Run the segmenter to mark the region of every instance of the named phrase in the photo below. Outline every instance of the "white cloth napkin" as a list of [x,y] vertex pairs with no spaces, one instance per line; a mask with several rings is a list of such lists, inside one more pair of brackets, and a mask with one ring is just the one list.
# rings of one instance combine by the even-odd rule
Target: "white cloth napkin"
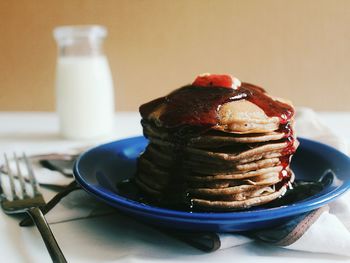
[[[316,222],[294,243],[283,248],[312,252],[326,253],[350,256],[350,190],[340,198],[330,204],[330,210],[323,212]],[[84,218],[109,214],[115,211],[102,203],[97,201],[82,190],[78,190],[65,197],[53,210],[48,213],[47,218],[50,223],[59,223],[75,219]],[[297,111],[296,122],[296,128],[298,136],[313,139],[330,145],[348,154],[348,145],[334,134],[330,129],[322,124],[319,120],[316,113],[310,109],[302,108]],[[255,240],[246,236],[238,234],[227,233],[223,234],[218,234],[221,242],[220,250],[241,245],[251,242],[255,242]],[[40,182],[48,183],[53,182],[59,184],[67,184],[69,180],[65,177],[44,168],[40,168],[35,164],[36,173]]]

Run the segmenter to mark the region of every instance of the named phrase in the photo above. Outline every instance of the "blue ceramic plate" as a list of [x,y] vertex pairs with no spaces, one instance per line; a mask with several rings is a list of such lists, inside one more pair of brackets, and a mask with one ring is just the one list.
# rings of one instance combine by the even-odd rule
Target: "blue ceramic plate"
[[287,205],[271,208],[253,208],[245,211],[235,212],[189,212],[167,209],[149,205],[128,199],[118,194],[117,183],[124,179],[131,178],[136,170],[136,160],[138,156],[144,149],[148,142],[144,137],[134,137],[102,145],[85,152],[77,159],[74,169],[74,175],[79,184],[89,193],[101,200],[141,220],[161,226],[198,231],[212,231],[221,232],[249,230],[272,226],[280,223],[302,213],[315,209],[333,200],[350,188],[350,158],[335,149],[320,143],[305,139],[300,139],[300,146],[292,161],[292,167],[297,179],[306,180],[317,180],[328,171],[332,171],[336,176],[322,191],[304,200]]

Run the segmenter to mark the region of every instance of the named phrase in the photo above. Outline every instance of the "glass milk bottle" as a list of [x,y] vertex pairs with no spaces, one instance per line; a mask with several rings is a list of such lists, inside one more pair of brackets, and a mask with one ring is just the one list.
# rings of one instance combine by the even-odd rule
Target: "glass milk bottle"
[[101,26],[91,25],[93,26],[67,26],[59,27],[54,29],[54,36],[58,45],[58,54],[56,72],[56,107],[58,112],[60,123],[60,128],[62,136],[69,139],[91,139],[102,138],[110,134],[113,128],[114,106],[114,100],[113,83],[109,66],[107,59],[103,52],[102,45],[107,33],[107,29]]

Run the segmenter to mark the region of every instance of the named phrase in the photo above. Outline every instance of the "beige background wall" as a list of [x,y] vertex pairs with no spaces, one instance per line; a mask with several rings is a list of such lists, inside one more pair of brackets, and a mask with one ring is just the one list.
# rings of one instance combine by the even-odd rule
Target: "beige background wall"
[[305,0],[294,1],[275,0],[238,1],[228,0],[93,0],[88,1],[68,0],[24,0],[20,1],[0,0],[0,110],[54,110],[54,73],[56,54],[56,47],[52,35],[52,30],[56,25],[97,23],[108,26],[109,36],[105,45],[115,81],[117,110],[136,110],[141,103],[164,94],[177,87],[192,81],[196,74],[204,72],[220,73],[225,72],[231,73],[243,80],[262,85],[273,94],[292,99],[295,104],[311,106],[317,109],[350,110],[350,104],[348,100],[350,96],[349,77],[350,61],[350,1],[331,0],[327,1]]

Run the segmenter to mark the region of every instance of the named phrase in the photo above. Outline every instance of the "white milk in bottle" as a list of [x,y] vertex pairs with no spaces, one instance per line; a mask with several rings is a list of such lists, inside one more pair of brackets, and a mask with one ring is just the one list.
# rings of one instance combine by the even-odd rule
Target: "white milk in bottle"
[[103,53],[102,46],[104,37],[106,36],[106,28],[99,26],[68,26],[66,27],[59,27],[54,30],[54,35],[58,44],[59,51],[56,70],[56,106],[60,121],[60,128],[62,136],[71,139],[95,139],[110,135],[113,127],[114,109],[114,98],[113,83],[107,58]]

